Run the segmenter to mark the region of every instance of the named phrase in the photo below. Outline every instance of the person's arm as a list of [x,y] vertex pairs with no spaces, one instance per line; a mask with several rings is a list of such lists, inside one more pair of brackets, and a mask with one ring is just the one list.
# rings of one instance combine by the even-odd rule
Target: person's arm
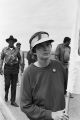
[[60,45],[58,45],[55,51],[55,57],[58,61],[60,58]]
[[1,76],[3,73],[3,69],[2,68],[3,64],[3,60],[1,58],[0,61],[0,72]]
[[5,56],[4,51],[3,49],[1,53],[0,64],[0,74],[3,74],[2,65],[3,67],[4,58]]
[[34,103],[32,94],[32,90],[30,82],[30,73],[28,72],[28,68],[24,71],[23,75],[23,79],[21,85],[21,90],[20,94],[21,92],[20,99],[20,107],[23,112],[30,118],[28,119],[35,119],[33,120],[38,119],[52,119],[51,113],[53,112],[51,110],[47,110],[42,108],[35,104]]
[[17,54],[18,62],[18,64],[21,65],[21,56],[19,51]]
[[22,58],[21,63],[21,71],[23,74],[25,63],[24,56],[24,52],[22,52],[22,54],[21,58],[22,56],[21,60]]
[[23,73],[25,64],[24,56],[24,52],[22,51],[19,52],[21,57],[20,64],[21,73]]
[[18,59],[20,65],[21,60],[21,56],[19,51],[18,54]]

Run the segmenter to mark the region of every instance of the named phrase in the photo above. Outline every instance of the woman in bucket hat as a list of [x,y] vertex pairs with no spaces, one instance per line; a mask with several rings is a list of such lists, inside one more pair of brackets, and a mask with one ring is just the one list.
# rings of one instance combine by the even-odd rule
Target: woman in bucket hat
[[52,46],[51,43],[55,41],[54,40],[49,38],[49,34],[47,32],[41,31],[42,32],[38,32],[33,35],[30,40],[31,48],[33,53],[36,54],[37,58],[37,60],[36,62],[29,65],[24,72],[23,77],[21,88],[20,106],[21,110],[27,115],[30,120],[53,120],[51,119],[58,120],[68,120],[68,115],[66,115],[65,110],[64,111],[65,107],[64,88],[64,82],[66,78],[65,72],[63,67],[59,62],[55,60],[51,61],[50,58]]
[[18,40],[11,35],[7,40],[6,38],[6,41],[9,45],[7,47],[3,48],[2,52],[1,53],[1,59],[0,63],[1,61],[0,66],[0,73],[2,70],[3,62],[5,61],[4,67],[4,71],[5,85],[5,102],[9,101],[8,100],[8,95],[10,86],[11,84],[11,105],[16,106],[14,107],[18,107],[17,103],[15,102],[16,98],[16,86],[18,78],[19,68],[19,66],[21,58],[20,54],[16,49],[14,46],[14,43],[18,42],[16,41]]

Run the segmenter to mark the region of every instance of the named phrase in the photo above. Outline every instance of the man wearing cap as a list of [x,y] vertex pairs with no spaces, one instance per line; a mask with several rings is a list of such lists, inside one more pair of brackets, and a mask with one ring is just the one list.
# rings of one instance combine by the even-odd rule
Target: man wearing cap
[[21,110],[27,115],[30,120],[53,120],[51,119],[58,120],[68,120],[68,116],[65,112],[65,106],[64,89],[64,82],[66,78],[66,76],[64,68],[60,62],[56,60],[53,60],[53,61],[50,59],[52,47],[51,43],[55,41],[54,40],[50,38],[48,33],[43,31],[42,31],[35,33],[30,39],[31,48],[33,53],[37,56],[37,61],[29,65],[25,70],[23,74],[23,76],[21,88],[20,105]]
[[8,47],[6,47],[2,50],[1,55],[0,71],[1,72],[2,71],[3,61],[4,63],[4,71],[5,85],[5,100],[7,103],[8,99],[8,94],[10,86],[11,84],[11,105],[16,106],[14,107],[18,107],[18,106],[15,101],[16,97],[16,87],[18,76],[19,70],[19,66],[21,58],[20,54],[16,48],[14,47],[14,43],[17,42],[17,38],[16,40],[12,35],[7,39],[6,38],[6,42],[9,44]]

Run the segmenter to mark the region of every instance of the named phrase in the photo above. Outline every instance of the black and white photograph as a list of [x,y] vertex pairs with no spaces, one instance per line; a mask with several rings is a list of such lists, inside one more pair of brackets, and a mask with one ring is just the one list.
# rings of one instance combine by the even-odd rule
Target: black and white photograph
[[0,0],[0,120],[80,120],[80,0]]

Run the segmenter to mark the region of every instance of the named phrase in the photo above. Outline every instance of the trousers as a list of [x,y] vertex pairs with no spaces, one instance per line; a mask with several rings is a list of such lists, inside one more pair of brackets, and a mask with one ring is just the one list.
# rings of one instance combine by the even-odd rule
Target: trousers
[[8,98],[8,95],[10,86],[11,84],[11,103],[15,102],[16,96],[16,90],[18,78],[18,72],[16,70],[14,73],[14,71],[10,69],[10,70],[6,67],[4,67],[4,73],[5,87],[5,98]]

